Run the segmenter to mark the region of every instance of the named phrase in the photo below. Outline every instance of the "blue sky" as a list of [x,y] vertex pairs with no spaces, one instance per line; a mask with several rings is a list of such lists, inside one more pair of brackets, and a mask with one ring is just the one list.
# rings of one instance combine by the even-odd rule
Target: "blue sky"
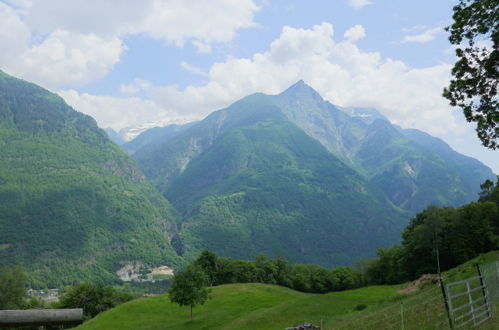
[[0,68],[9,73],[37,83],[59,94],[76,109],[92,115],[101,126],[125,131],[132,127],[185,122],[202,118],[210,112],[224,107],[244,96],[255,92],[278,93],[299,79],[303,79],[329,101],[340,106],[360,106],[377,108],[394,123],[404,127],[418,128],[443,139],[459,152],[478,158],[499,173],[499,152],[482,148],[474,134],[474,126],[465,122],[459,110],[450,108],[441,96],[441,92],[449,78],[454,55],[443,28],[451,23],[453,1],[349,0],[297,0],[293,1],[251,0],[145,0],[141,1],[93,0],[1,0],[0,5]]

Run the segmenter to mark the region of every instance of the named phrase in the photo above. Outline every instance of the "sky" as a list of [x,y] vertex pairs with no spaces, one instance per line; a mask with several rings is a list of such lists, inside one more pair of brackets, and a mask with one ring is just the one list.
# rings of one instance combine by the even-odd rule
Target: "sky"
[[448,35],[443,28],[452,23],[452,6],[458,1],[345,0],[55,0],[0,0],[0,69],[10,74],[36,83],[60,95],[74,108],[95,118],[101,128],[110,127],[116,130],[186,122],[201,119],[211,112],[225,107],[244,96],[257,92],[278,94],[301,78],[334,105],[376,108],[395,124],[405,128],[416,128],[441,138],[457,151],[479,159],[499,174],[499,151],[486,150],[476,137],[474,124],[467,123],[459,109],[451,108],[441,94],[450,78],[450,71],[455,60],[454,49],[447,40]]

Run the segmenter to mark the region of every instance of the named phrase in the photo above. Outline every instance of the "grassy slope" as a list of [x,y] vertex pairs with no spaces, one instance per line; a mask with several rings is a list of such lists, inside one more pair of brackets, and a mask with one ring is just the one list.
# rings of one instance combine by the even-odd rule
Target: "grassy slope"
[[78,328],[83,329],[212,329],[276,329],[307,322],[318,323],[327,316],[328,322],[332,322],[335,316],[340,316],[353,311],[358,304],[371,305],[398,296],[396,292],[399,286],[375,286],[354,290],[324,294],[307,294],[276,286],[261,284],[234,284],[214,287],[209,301],[194,309],[194,320],[190,321],[188,307],[180,307],[169,302],[165,295],[136,300],[106,312]]
[[[307,294],[276,286],[260,284],[234,284],[214,287],[209,301],[194,309],[194,321],[189,320],[189,308],[171,304],[165,295],[135,300],[108,311],[82,325],[79,329],[224,329],[281,329],[307,321],[319,325],[323,319],[323,326],[327,328],[354,319],[362,317],[372,312],[410,298],[414,295],[401,295],[396,292],[405,285],[387,286],[373,286],[353,290],[323,294]],[[499,250],[481,256],[445,273],[446,281],[456,281],[476,275],[476,262],[483,264],[499,259]],[[362,304],[368,307],[362,311],[355,311],[355,307]],[[485,326],[496,325],[498,320],[492,320]]]

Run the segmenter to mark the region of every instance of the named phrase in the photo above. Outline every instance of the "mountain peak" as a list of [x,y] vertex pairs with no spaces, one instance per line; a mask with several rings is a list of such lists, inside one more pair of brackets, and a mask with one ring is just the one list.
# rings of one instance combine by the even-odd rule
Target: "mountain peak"
[[304,82],[305,81],[301,79],[280,94],[278,95],[281,96],[286,96],[299,97],[301,98],[306,97],[314,99],[318,101],[322,102],[323,100],[322,96],[315,90],[310,86]]

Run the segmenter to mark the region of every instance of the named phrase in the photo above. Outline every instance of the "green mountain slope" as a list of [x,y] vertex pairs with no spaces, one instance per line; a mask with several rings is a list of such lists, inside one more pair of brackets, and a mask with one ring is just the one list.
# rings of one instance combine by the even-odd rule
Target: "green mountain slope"
[[282,93],[272,97],[275,104],[283,110],[287,117],[311,136],[318,140],[329,150],[365,176],[374,184],[383,190],[388,198],[396,205],[414,214],[420,211],[430,204],[458,206],[477,199],[480,184],[486,179],[494,179],[494,174],[489,168],[477,161],[459,154],[442,141],[418,130],[402,130],[391,124],[381,115],[374,110],[353,108],[341,109],[323,100],[321,96],[301,80]]
[[355,153],[355,160],[365,169],[371,181],[382,189],[390,200],[398,206],[414,213],[418,212],[425,207],[432,204],[441,205],[462,205],[477,198],[480,183],[494,175],[481,163],[473,177],[457,170],[454,162],[423,146],[407,138],[391,124],[383,120],[378,120],[366,127],[365,136]]
[[372,256],[377,247],[391,245],[399,240],[399,234],[405,224],[405,214],[396,208],[384,197],[383,193],[287,119],[266,94],[255,94],[237,102],[228,108],[214,113],[201,122],[168,141],[153,152],[136,154],[145,173],[183,215],[181,237],[188,251],[194,252],[205,247],[221,255],[239,258],[251,258],[261,253],[286,256],[294,262],[311,262],[329,266],[352,263],[360,258]]
[[0,71],[0,265],[20,264],[27,268],[31,286],[59,286],[84,280],[103,280],[109,282],[117,280],[115,271],[128,261],[140,261],[148,265],[159,264],[174,265],[179,259],[169,243],[175,229],[172,207],[153,187],[147,184],[136,163],[109,140],[104,131],[100,130],[92,118],[75,111],[56,95],[33,84],[12,77]]

